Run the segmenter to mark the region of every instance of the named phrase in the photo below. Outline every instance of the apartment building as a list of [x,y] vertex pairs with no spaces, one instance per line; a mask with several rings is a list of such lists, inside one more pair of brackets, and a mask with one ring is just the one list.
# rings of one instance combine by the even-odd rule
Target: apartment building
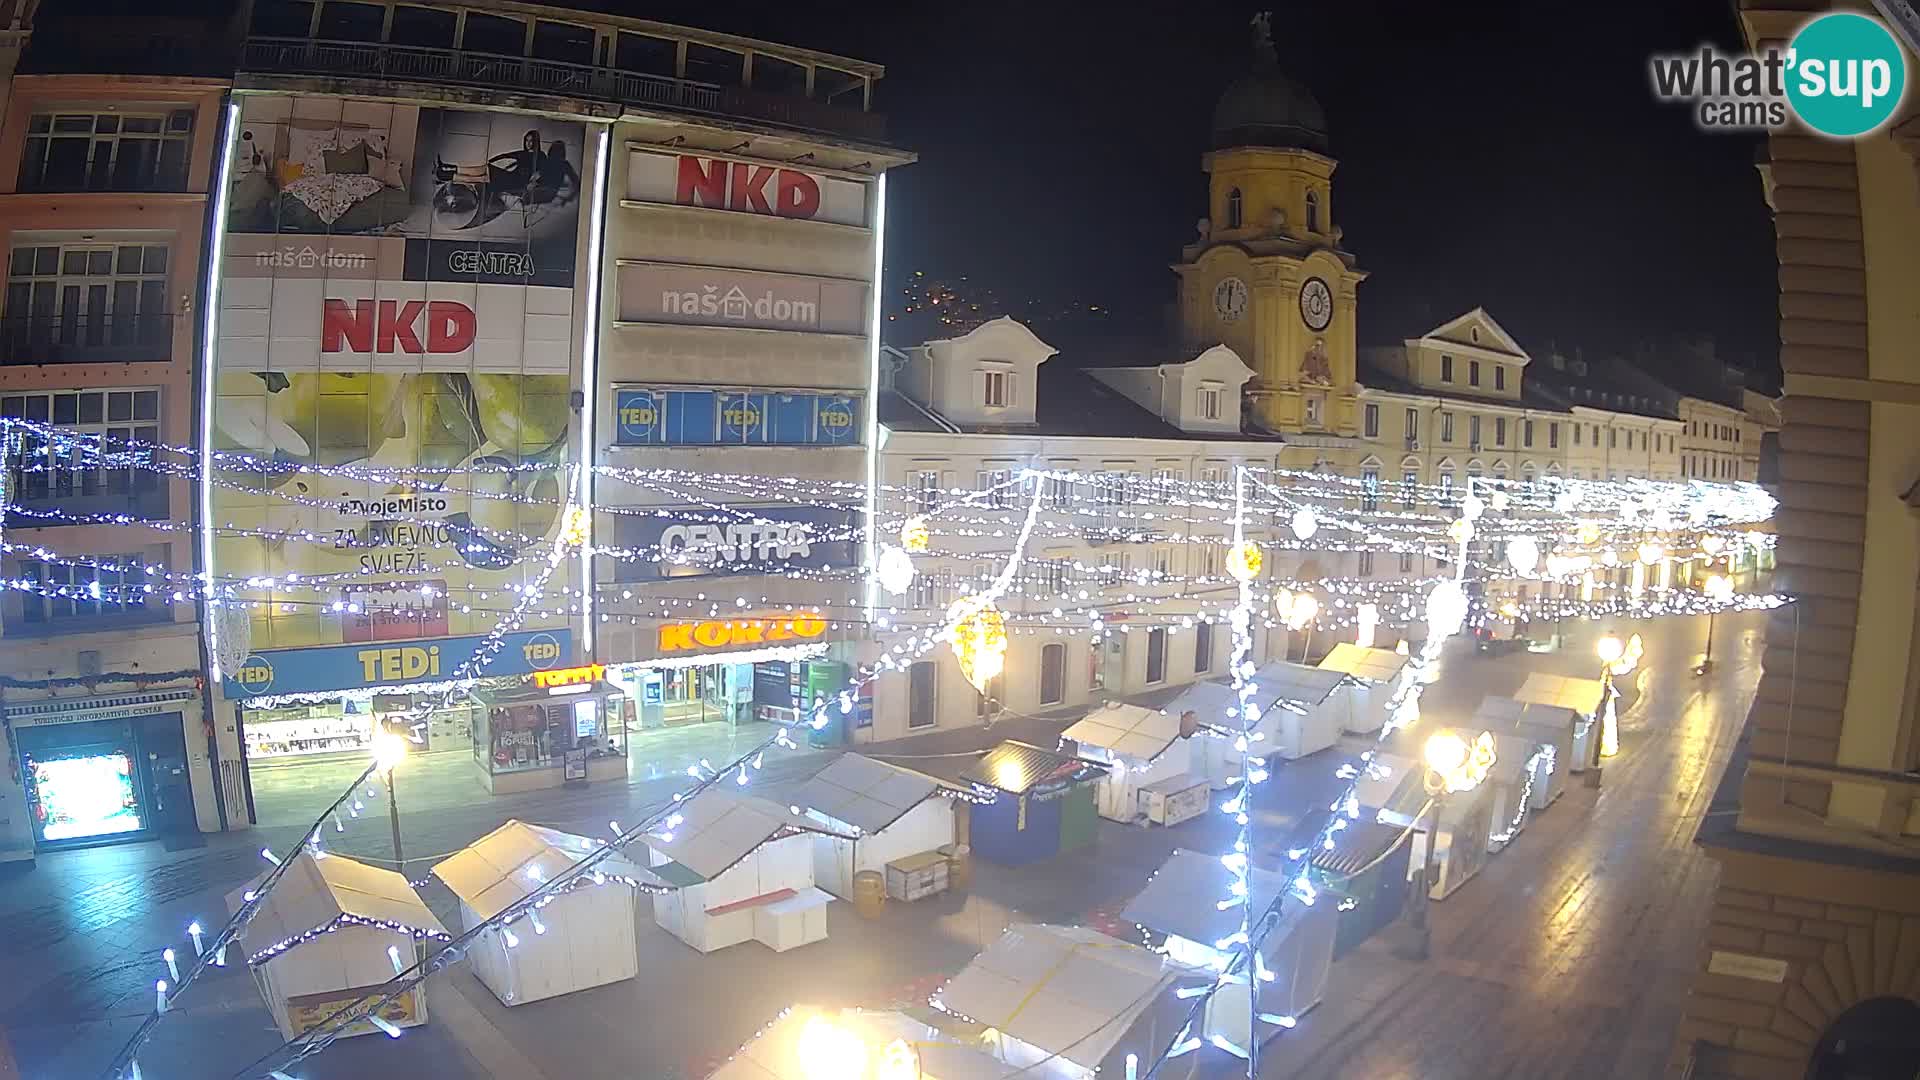
[[[0,122],[0,227],[7,255],[7,282],[0,304],[0,414],[123,445],[194,442],[196,330],[205,300],[201,270],[212,173],[230,79],[222,70],[222,20],[131,19],[108,34],[79,10],[26,4],[6,38],[12,76]],[[193,589],[194,536],[178,526],[194,513],[190,482],[142,469],[112,467],[37,433],[18,437],[6,453],[9,550],[0,575],[34,584],[0,602],[0,636],[9,659],[4,687],[5,767],[0,769],[0,860],[31,858],[35,850],[133,839],[174,838],[220,828],[228,812],[218,781],[238,775],[210,738]]]

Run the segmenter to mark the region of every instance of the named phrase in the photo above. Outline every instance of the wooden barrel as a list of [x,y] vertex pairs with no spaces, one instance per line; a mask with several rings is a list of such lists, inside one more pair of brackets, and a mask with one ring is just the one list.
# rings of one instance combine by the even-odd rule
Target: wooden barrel
[[875,918],[883,911],[886,900],[884,875],[876,871],[859,871],[854,876],[854,904],[857,912],[864,918]]
[[966,889],[970,881],[971,867],[970,846],[966,844],[958,844],[951,848],[948,855],[949,867],[949,888],[956,890]]

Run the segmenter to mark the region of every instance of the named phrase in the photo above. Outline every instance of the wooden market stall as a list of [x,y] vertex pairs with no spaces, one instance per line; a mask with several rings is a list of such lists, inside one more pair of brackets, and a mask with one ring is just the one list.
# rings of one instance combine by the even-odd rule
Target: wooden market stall
[[[531,916],[504,927],[489,927],[474,938],[466,953],[474,974],[504,1004],[514,1006],[635,977],[638,967],[635,927],[636,890],[644,886],[660,892],[660,879],[619,854],[595,863],[596,873],[546,900]],[[434,866],[432,871],[460,901],[462,919],[469,929],[485,922],[561,875],[599,846],[596,840],[510,819],[497,829]]]
[[1588,740],[1600,736],[1595,721],[1605,704],[1606,686],[1601,680],[1531,673],[1513,697],[1519,701],[1568,709],[1577,717],[1567,769],[1568,773],[1580,773],[1586,771],[1593,749]]
[[[1417,760],[1387,753],[1376,753],[1356,781],[1355,797],[1364,818],[1415,830],[1409,854],[1408,879],[1415,879],[1428,863],[1430,842],[1435,873],[1428,892],[1433,899],[1443,899],[1480,872],[1488,858],[1488,839],[1492,831],[1493,790],[1486,782],[1467,792],[1450,794],[1442,801],[1431,800],[1425,789],[1424,766]],[[1441,806],[1436,839],[1434,806]]]
[[714,786],[679,804],[676,821],[643,839],[649,850],[649,871],[675,890],[653,896],[655,923],[704,953],[754,939],[778,952],[826,938],[826,907],[833,898],[814,884],[813,836],[837,835],[814,820],[757,796],[741,796]]
[[[448,933],[401,874],[341,856],[318,854],[303,847],[271,892],[261,902],[239,940],[253,978],[283,1037],[290,1040],[315,1027],[394,977],[397,966],[413,965],[417,940],[450,940]],[[347,1025],[341,1034],[352,1036],[382,1030],[381,1022],[396,1030],[428,1022],[424,982],[380,1006],[377,1023],[363,1018]],[[229,909],[237,913],[258,880],[226,896]]]
[[888,895],[895,899],[914,899],[944,890],[950,881],[942,849],[954,844],[956,820],[951,787],[915,771],[851,752],[842,754],[791,795],[792,804],[832,831],[811,837],[815,885],[842,899],[853,900],[855,875],[870,870],[886,877]]
[[918,1080],[1010,1080],[1015,1076],[1034,1076],[996,1058],[976,1039],[963,1039],[898,1011],[833,1010],[803,1007],[787,1010],[712,1073],[707,1080],[889,1080],[894,1077]]
[[1319,668],[1341,672],[1350,678],[1333,693],[1331,702],[1341,731],[1357,734],[1371,734],[1379,731],[1389,719],[1388,710],[1409,659],[1393,650],[1363,647],[1350,643],[1339,643],[1319,663]]
[[[1233,873],[1215,856],[1177,848],[1121,913],[1123,918],[1164,937],[1163,951],[1176,962],[1199,969],[1222,970],[1229,956],[1213,944],[1239,931],[1245,910],[1238,906],[1222,910],[1219,902],[1229,897]],[[1283,899],[1279,919],[1262,940],[1260,951],[1266,969],[1275,977],[1260,984],[1259,1012],[1298,1018],[1322,1001],[1330,970],[1338,917],[1333,903],[1307,904],[1290,895]],[[1249,1046],[1257,1031],[1261,1043],[1281,1029],[1270,1024],[1256,1026],[1248,995],[1239,989],[1216,994],[1206,1006],[1202,1036],[1218,1036],[1240,1047]],[[1254,867],[1250,876],[1251,912],[1264,914],[1287,888],[1280,872]]]
[[1019,923],[1011,927],[934,995],[933,1005],[991,1028],[988,1042],[996,1056],[1035,1080],[1082,1080],[1124,1076],[1127,1055],[1134,1055],[1140,1063],[1155,1062],[1183,1029],[1188,1005],[1172,991],[1178,979],[1211,979],[1212,973],[1190,968],[1152,951],[1085,928]]
[[969,841],[973,855],[1001,865],[1020,865],[1042,860],[1094,843],[1097,817],[1094,783],[1107,769],[1102,764],[1010,740],[999,743],[966,767],[960,776],[993,800],[970,806]]
[[1583,724],[1574,710],[1555,705],[1531,703],[1514,698],[1490,696],[1483,700],[1472,722],[1480,728],[1518,739],[1532,764],[1531,807],[1535,810],[1545,809],[1563,794],[1574,753],[1576,730]]
[[1198,730],[1198,717],[1114,701],[1095,709],[1065,730],[1063,739],[1074,741],[1082,757],[1109,765],[1109,772],[1095,784],[1097,809],[1102,817],[1129,823],[1143,816],[1160,825],[1174,825],[1203,813],[1209,805],[1210,786],[1204,775],[1195,775],[1191,736]]

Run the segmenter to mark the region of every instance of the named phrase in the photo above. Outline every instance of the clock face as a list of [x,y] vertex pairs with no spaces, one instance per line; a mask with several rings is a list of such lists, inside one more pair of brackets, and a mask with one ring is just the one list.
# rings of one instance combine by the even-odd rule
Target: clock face
[[1245,311],[1248,297],[1248,289],[1244,282],[1235,276],[1222,279],[1217,285],[1213,294],[1213,301],[1217,314],[1223,319],[1229,321],[1237,320]]
[[1303,320],[1310,329],[1317,332],[1325,329],[1330,323],[1333,311],[1331,292],[1325,281],[1317,277],[1307,279],[1300,291],[1300,308]]

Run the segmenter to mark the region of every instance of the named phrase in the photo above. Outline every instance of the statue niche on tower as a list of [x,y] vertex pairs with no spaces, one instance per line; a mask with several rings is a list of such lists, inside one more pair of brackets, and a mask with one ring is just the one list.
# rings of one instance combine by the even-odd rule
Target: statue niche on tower
[[1313,344],[1306,353],[1303,359],[1300,379],[1306,384],[1329,388],[1333,387],[1333,378],[1323,338],[1316,338]]

